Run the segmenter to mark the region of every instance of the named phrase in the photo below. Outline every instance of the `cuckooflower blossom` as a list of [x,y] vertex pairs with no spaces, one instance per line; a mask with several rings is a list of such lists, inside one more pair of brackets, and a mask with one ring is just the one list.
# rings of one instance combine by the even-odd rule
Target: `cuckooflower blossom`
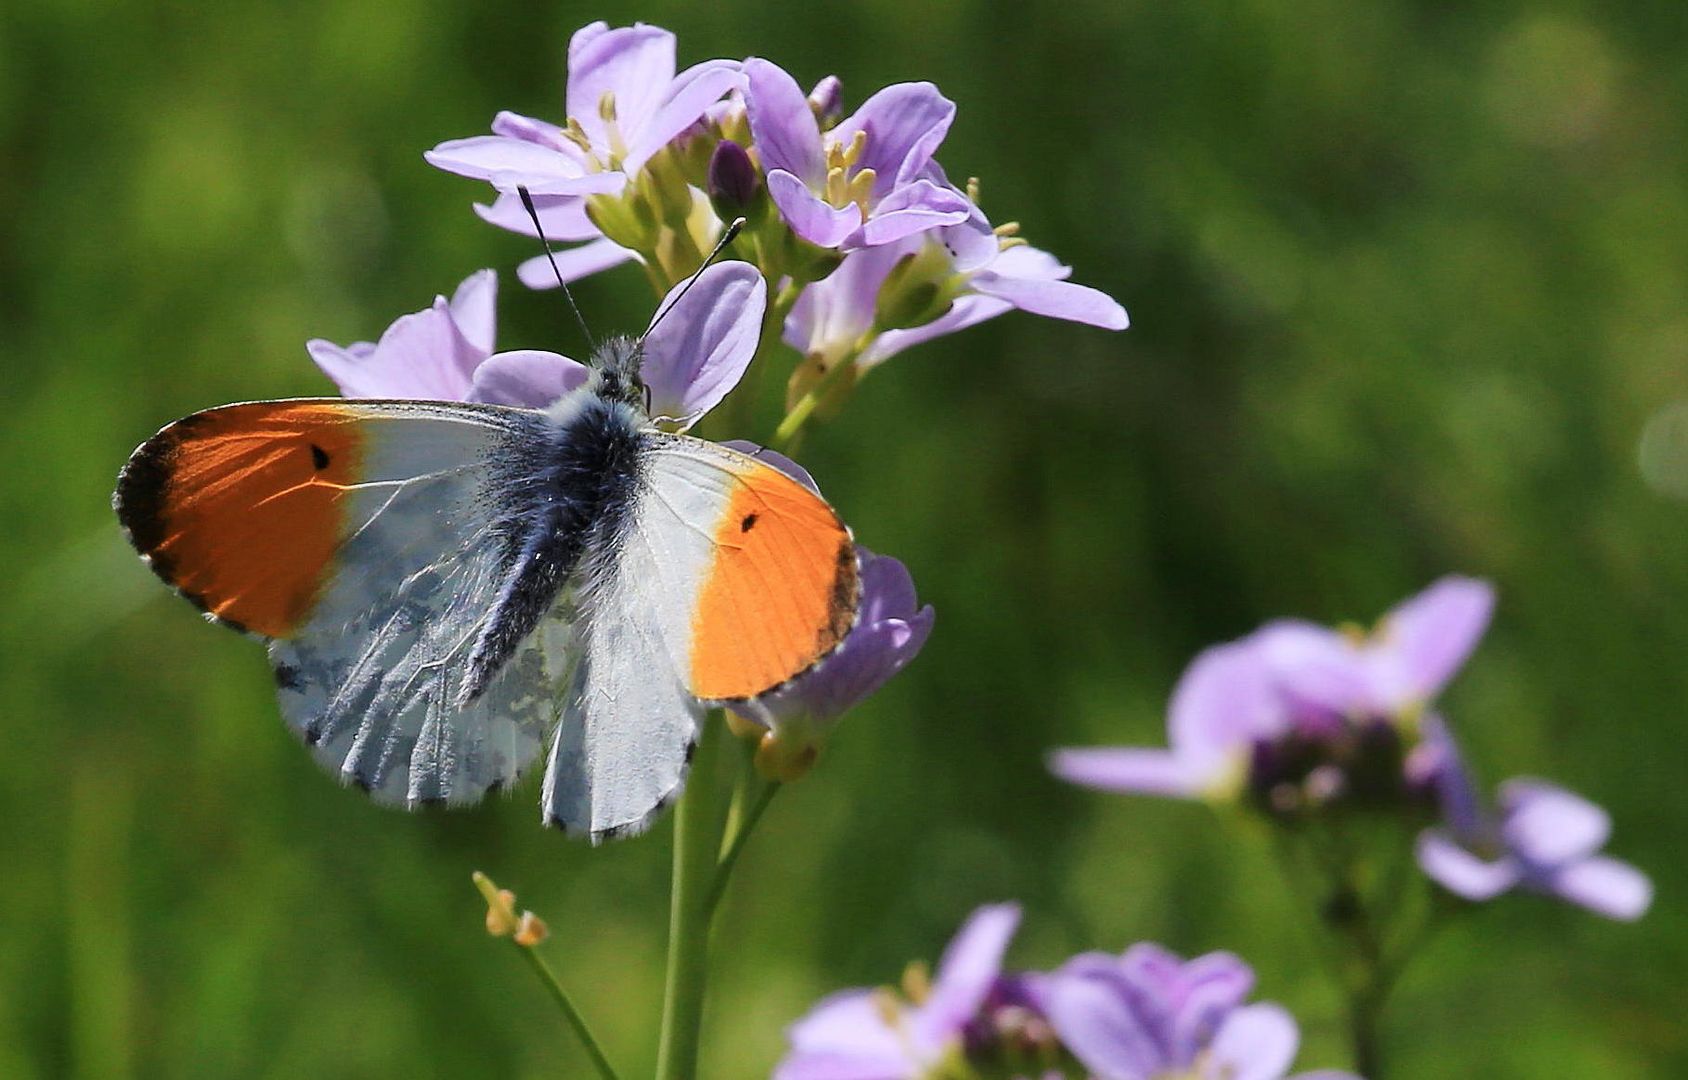
[[1438,884],[1464,899],[1481,902],[1518,888],[1555,897],[1613,919],[1628,921],[1639,918],[1650,906],[1653,888],[1647,876],[1630,864],[1599,853],[1610,833],[1611,823],[1606,811],[1580,796],[1545,781],[1519,778],[1500,785],[1497,815],[1483,805],[1451,739],[1439,723],[1426,734],[1436,741],[1444,763],[1436,775],[1445,820],[1441,828],[1427,830],[1418,837],[1417,856],[1421,869]]
[[915,1080],[930,1076],[945,1063],[989,1051],[1004,1038],[1047,1041],[1049,1032],[1030,1004],[1036,993],[1015,977],[1002,975],[1002,960],[1021,915],[1016,904],[1000,904],[981,908],[970,917],[949,945],[929,986],[918,968],[910,968],[901,998],[887,989],[842,991],[825,999],[787,1031],[791,1050],[775,1069],[774,1080]]
[[[1155,944],[1132,945],[1121,957],[1095,952],[1075,957],[1049,977],[1043,988],[1043,1006],[1060,1042],[1096,1080],[1280,1080],[1296,1055],[1300,1033],[1288,1011],[1273,1003],[1244,1004],[1255,982],[1252,970],[1232,953],[1214,952],[1186,962]],[[1347,1072],[1300,1073],[1301,1080],[1334,1080],[1351,1077]]]
[[562,126],[505,111],[493,119],[494,134],[444,142],[424,155],[428,162],[446,171],[489,182],[506,194],[524,185],[535,195],[577,196],[616,193],[657,152],[701,118],[707,108],[743,82],[739,63],[723,60],[706,61],[676,74],[676,45],[673,33],[645,24],[613,29],[600,20],[578,30],[570,40],[565,105],[566,123]]
[[1169,712],[1169,750],[1122,748],[1060,750],[1051,756],[1051,770],[1067,781],[1108,790],[1190,798],[1235,795],[1246,786],[1280,810],[1304,799],[1316,802],[1370,788],[1391,794],[1414,778],[1405,767],[1405,740],[1411,739],[1424,710],[1465,661],[1485,628],[1492,608],[1492,590],[1485,582],[1449,576],[1389,612],[1370,636],[1347,633],[1296,620],[1272,622],[1244,639],[1207,649],[1187,669],[1174,692]]
[[[954,117],[956,107],[929,83],[899,83],[873,94],[855,113],[823,133],[812,101],[787,72],[765,59],[753,58],[744,63],[746,105],[750,129],[765,172],[768,192],[794,234],[819,247],[850,250],[881,245],[927,230],[966,221],[972,208],[966,197],[927,175],[927,170]],[[816,87],[821,101],[835,97],[831,87]]]
[[[449,302],[440,296],[430,308],[399,318],[376,343],[360,342],[343,348],[318,339],[307,344],[310,355],[348,397],[381,397],[484,402],[540,409],[586,382],[587,367],[558,353],[530,350],[494,353],[496,276],[488,269],[466,279]],[[678,431],[689,426],[731,392],[755,354],[766,301],[766,286],[759,272],[744,262],[724,262],[705,269],[688,293],[679,285],[665,298],[644,338],[641,377],[649,393],[651,417]]]
[[806,288],[784,323],[783,340],[826,370],[853,357],[856,369],[866,371],[909,347],[970,327],[1013,309],[1118,330],[1129,325],[1125,310],[1103,292],[1065,280],[1072,271],[1045,251],[1020,243],[1004,247],[976,209],[973,223],[940,229],[849,254],[830,276]]

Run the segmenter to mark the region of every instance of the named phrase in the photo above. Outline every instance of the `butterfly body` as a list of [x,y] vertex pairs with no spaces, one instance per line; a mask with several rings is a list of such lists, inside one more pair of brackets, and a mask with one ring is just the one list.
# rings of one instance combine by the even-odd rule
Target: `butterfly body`
[[544,753],[544,819],[597,839],[643,828],[679,787],[705,706],[754,698],[787,682],[830,655],[854,623],[861,585],[850,532],[817,494],[756,457],[659,429],[644,410],[637,341],[616,338],[598,354],[587,382],[543,411],[460,403],[328,399],[253,403],[206,410],[167,427],[138,449],[120,478],[114,503],[133,543],[157,573],[214,618],[267,640],[283,716],[324,765],[383,802],[465,802],[510,783]]

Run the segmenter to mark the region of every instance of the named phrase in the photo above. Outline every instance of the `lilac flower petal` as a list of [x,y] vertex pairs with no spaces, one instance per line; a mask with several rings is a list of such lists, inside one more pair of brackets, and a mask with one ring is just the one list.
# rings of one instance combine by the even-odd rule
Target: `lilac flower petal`
[[423,154],[427,162],[442,170],[466,177],[488,181],[502,191],[514,192],[518,186],[527,186],[532,194],[580,195],[617,192],[625,184],[625,176],[616,172],[584,173],[579,163],[558,151],[521,140],[492,135],[448,141]]
[[1552,866],[1595,853],[1603,846],[1610,834],[1610,818],[1603,809],[1578,795],[1550,783],[1524,779],[1513,779],[1501,784],[1499,800],[1503,814],[1502,837],[1507,847],[1532,864]]
[[651,415],[693,422],[719,403],[737,384],[756,353],[766,302],[766,285],[760,273],[747,263],[733,261],[714,264],[697,276],[694,283],[680,283],[666,296],[644,341],[644,359],[641,376],[651,394]]
[[464,401],[470,389],[470,375],[485,354],[474,348],[457,329],[446,301],[441,297],[429,308],[398,318],[371,349],[341,350],[328,342],[312,341],[306,346],[312,357],[347,397],[388,397]]
[[1452,893],[1472,901],[1484,901],[1504,893],[1518,884],[1523,876],[1516,860],[1504,859],[1493,862],[1486,861],[1469,852],[1440,830],[1427,830],[1420,834],[1417,844],[1417,861],[1425,874]]
[[[948,312],[931,322],[918,327],[887,331],[879,335],[857,361],[858,367],[864,371],[913,346],[947,335],[988,320],[1012,309],[1012,305],[1006,301],[980,296],[963,296],[955,301]],[[868,253],[858,252],[854,257]],[[883,249],[866,249],[872,251]]]
[[854,204],[841,208],[834,208],[811,192],[796,175],[784,170],[770,170],[766,177],[769,193],[785,221],[798,236],[822,248],[836,248],[862,223],[861,213]]
[[1147,1080],[1175,1066],[1144,1022],[1144,1018],[1110,974],[1092,964],[1075,965],[1070,962],[1051,977],[1046,996],[1047,1015],[1063,1046],[1099,1080]]
[[1394,608],[1382,621],[1373,654],[1374,675],[1380,690],[1396,709],[1432,700],[1464,663],[1489,624],[1494,602],[1494,590],[1488,583],[1474,579],[1449,576]]
[[[635,253],[606,238],[555,252],[555,260],[563,281],[568,283],[637,258]],[[540,255],[524,261],[517,268],[518,280],[531,289],[557,288],[557,278],[547,257]]]
[[835,721],[879,689],[919,653],[929,636],[936,615],[930,604],[907,618],[890,618],[871,624],[857,624],[837,651],[781,692],[760,700],[771,716],[782,719],[795,715],[807,715],[813,723]]
[[495,305],[497,289],[497,276],[494,270],[485,269],[470,276],[461,283],[449,303],[449,312],[458,330],[469,344],[483,356],[493,353],[496,322]]
[[1488,836],[1492,829],[1469,771],[1445,722],[1439,715],[1432,713],[1425,716],[1421,724],[1421,752],[1430,759],[1428,764],[1442,816],[1453,836],[1469,843],[1476,842]]
[[629,173],[636,173],[650,157],[697,122],[709,106],[745,82],[738,62],[715,60],[695,65],[674,80],[672,91],[630,144],[623,167]]
[[766,173],[782,171],[790,174],[806,187],[817,187],[825,181],[825,163],[822,140],[817,121],[802,90],[791,76],[781,68],[765,59],[751,58],[744,63],[746,109],[753,140]]
[[640,130],[656,111],[676,72],[676,47],[674,34],[654,26],[639,24],[598,33],[577,46],[571,43],[566,99],[566,115],[578,122],[594,146],[609,146],[607,126],[599,111],[606,94],[613,95],[617,127],[623,135]]
[[1127,748],[1058,749],[1049,755],[1048,763],[1052,774],[1068,782],[1107,791],[1187,798],[1198,798],[1203,794],[1209,778],[1169,751]]
[[1005,903],[981,907],[973,913],[951,941],[937,967],[930,993],[914,1018],[913,1030],[940,1044],[949,1033],[956,1032],[978,1013],[1000,972],[1004,955],[1020,920],[1021,911],[1017,904]]
[[808,95],[807,100],[812,110],[823,124],[829,119],[836,121],[842,114],[842,83],[837,75],[828,75],[817,82]]
[[1576,861],[1555,870],[1545,882],[1546,888],[1555,895],[1612,919],[1631,922],[1644,914],[1651,904],[1653,889],[1648,877],[1630,864],[1606,856],[1594,856]]
[[887,245],[853,252],[826,278],[805,288],[785,321],[782,338],[785,342],[804,355],[848,351],[872,327],[878,293],[890,272],[905,252],[904,245]]
[[572,35],[567,52],[569,64],[573,65],[583,49],[595,39],[609,30],[608,22],[601,20],[597,20],[582,27]]
[[493,354],[476,369],[468,400],[534,409],[544,408],[585,383],[590,370],[583,365],[559,354],[537,350],[521,350]]
[[974,276],[970,284],[978,292],[1009,301],[1015,307],[1033,314],[1077,322],[1112,330],[1123,330],[1130,324],[1127,314],[1121,305],[1099,290],[1065,281],[1048,281],[1009,277],[986,269]]
[[1330,714],[1332,720],[1368,712],[1374,706],[1370,682],[1357,645],[1338,631],[1299,620],[1279,620],[1267,624],[1252,636],[1278,687],[1297,705]]
[[[723,441],[722,445],[758,459],[779,469],[817,494],[821,492],[809,472],[791,459],[782,454],[749,441],[736,439]],[[866,559],[866,548],[861,549]]]
[[1168,731],[1173,753],[1203,788],[1224,781],[1230,771],[1237,768],[1255,741],[1274,737],[1286,731],[1288,720],[1273,689],[1260,649],[1247,640],[1204,649],[1187,668],[1174,690],[1168,713]]
[[1230,1013],[1211,1044],[1211,1061],[1204,1075],[1220,1080],[1280,1080],[1293,1061],[1299,1042],[1299,1032],[1295,1021],[1287,1011],[1275,1003],[1264,1002],[1241,1007]]
[[919,82],[890,85],[871,96],[852,116],[842,121],[830,135],[841,145],[848,145],[859,129],[868,132],[866,146],[857,167],[876,170],[873,199],[881,199],[922,172],[945,137],[956,113],[955,103],[945,98],[932,83]]
[[[949,252],[956,272],[969,274],[989,267],[1002,276],[1051,280],[1064,279],[1070,275],[1070,268],[1062,265],[1048,253],[1024,244],[1003,249],[999,238],[982,212],[974,205],[966,221],[937,230],[936,239]],[[941,179],[941,172],[929,170],[943,186],[953,188]]]
[[504,110],[496,115],[491,125],[492,134],[536,144],[559,153],[580,165],[580,171],[584,171],[586,159],[585,151],[567,137],[559,126],[547,121]]
[[377,375],[367,362],[374,348],[368,343],[357,343],[368,348],[354,352],[352,348],[343,348],[324,339],[312,339],[306,343],[307,352],[322,371],[336,384],[343,396],[350,398],[381,397],[383,393],[376,380]]
[[889,244],[915,234],[965,222],[972,206],[963,195],[921,179],[896,190],[876,206],[866,221],[842,242],[846,250]]
[[861,602],[860,621],[870,623],[889,618],[906,618],[914,614],[918,606],[917,594],[911,574],[902,562],[892,557],[877,555],[864,548],[859,548],[861,555]]
[[873,991],[856,990],[837,993],[825,999],[787,1031],[793,1051],[774,1072],[775,1080],[895,1080],[916,1075],[917,1069],[900,1037],[886,1023]]
[[[572,242],[590,240],[601,236],[601,232],[585,213],[585,199],[569,196],[534,196],[534,202],[547,238],[552,241]],[[475,204],[473,208],[478,216],[489,223],[522,235],[537,238],[538,234],[518,195],[512,194],[499,194],[492,205]]]
[[1198,957],[1184,965],[1180,974],[1178,992],[1172,999],[1170,1042],[1176,1061],[1192,1061],[1197,1052],[1212,1042],[1226,1020],[1247,998],[1254,986],[1255,977],[1251,968],[1235,955],[1227,952],[1215,952]]

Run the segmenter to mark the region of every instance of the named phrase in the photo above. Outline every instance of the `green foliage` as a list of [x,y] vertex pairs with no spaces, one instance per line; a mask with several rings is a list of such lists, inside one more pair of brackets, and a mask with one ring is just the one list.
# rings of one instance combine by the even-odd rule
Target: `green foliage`
[[[807,81],[837,71],[853,103],[891,80],[936,80],[962,110],[943,157],[955,176],[980,175],[987,208],[1127,304],[1136,326],[1121,336],[1016,314],[896,359],[864,381],[842,417],[811,432],[802,456],[867,544],[906,560],[939,622],[912,669],[846,722],[814,773],[773,806],[723,906],[705,1035],[706,1076],[755,1076],[780,1054],[783,1026],[832,988],[891,981],[910,957],[931,957],[976,903],[1019,897],[1029,917],[1012,959],[1030,966],[1149,938],[1184,952],[1233,948],[1309,1028],[1303,1063],[1344,1065],[1336,1005],[1263,843],[1195,808],[1079,793],[1047,777],[1040,756],[1055,744],[1159,741],[1166,693],[1196,650],[1279,614],[1365,619],[1447,570],[1491,577],[1502,593],[1497,625],[1445,705],[1484,777],[1548,774],[1611,808],[1619,854],[1654,874],[1660,903],[1634,927],[1522,898],[1495,905],[1439,941],[1405,982],[1387,1039],[1401,1076],[1666,1076],[1686,1071],[1680,974],[1688,968],[1681,735],[1688,698],[1688,507],[1644,484],[1636,451],[1649,416],[1687,395],[1687,27],[1676,5],[1220,3],[681,4],[663,0],[636,13],[679,32],[683,61],[764,53]],[[557,117],[567,32],[622,10],[506,3],[115,5],[19,0],[0,10],[0,379],[9,411],[0,432],[0,711],[8,762],[0,788],[0,1075],[584,1076],[581,1054],[511,950],[487,940],[469,871],[482,867],[551,923],[546,952],[628,1076],[650,1073],[660,996],[670,827],[595,851],[538,828],[534,784],[476,811],[403,816],[336,788],[282,729],[258,647],[200,623],[131,557],[106,503],[127,451],[170,418],[225,401],[329,392],[302,342],[366,338],[484,264],[503,272],[502,344],[582,350],[554,295],[524,294],[511,271],[532,246],[472,217],[478,186],[425,167],[422,149],[482,129],[499,107]],[[595,327],[637,327],[649,316],[647,285],[627,267],[578,290]]]

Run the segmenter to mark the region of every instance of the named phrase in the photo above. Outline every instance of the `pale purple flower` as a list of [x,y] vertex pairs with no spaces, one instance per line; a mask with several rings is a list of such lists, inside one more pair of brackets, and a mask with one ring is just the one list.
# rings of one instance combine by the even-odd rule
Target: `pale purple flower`
[[[976,210],[976,223],[939,229],[899,241],[850,253],[829,277],[806,287],[784,323],[783,340],[807,356],[820,356],[828,365],[854,356],[856,365],[864,371],[915,345],[970,327],[1014,309],[1116,330],[1129,325],[1124,308],[1101,291],[1065,280],[1072,271],[1047,252],[1021,243],[1004,248]],[[947,308],[922,325],[884,330],[876,325],[880,310],[897,302],[884,293],[893,270],[910,258],[936,260],[939,266],[908,286],[917,288],[929,281],[956,294]]]
[[[875,93],[853,114],[823,133],[813,103],[789,74],[766,59],[752,58],[744,63],[746,105],[751,132],[765,172],[769,193],[785,221],[798,236],[820,247],[850,250],[890,243],[919,232],[967,220],[972,206],[965,196],[928,176],[928,168],[954,117],[956,107],[929,83],[899,83]],[[824,109],[837,93],[824,82],[815,91]]]
[[830,995],[788,1030],[790,1051],[774,1070],[774,1080],[916,1080],[949,1056],[962,1054],[986,1006],[1002,990],[1002,960],[1021,915],[1016,904],[1000,904],[981,908],[969,918],[945,951],[929,989],[919,1001],[905,1001],[884,990],[856,989]]
[[1390,611],[1365,638],[1293,619],[1271,623],[1245,638],[1206,650],[1189,666],[1174,692],[1168,718],[1170,748],[1068,749],[1053,753],[1050,768],[1064,780],[1108,790],[1190,798],[1234,795],[1246,785],[1265,798],[1273,798],[1285,782],[1334,795],[1359,778],[1400,786],[1414,779],[1404,770],[1402,738],[1467,658],[1488,623],[1493,591],[1485,582],[1448,576]]
[[444,142],[424,155],[428,162],[446,171],[489,182],[506,194],[524,185],[535,195],[579,196],[618,193],[657,151],[691,127],[711,105],[743,82],[738,62],[709,60],[676,74],[676,45],[673,33],[645,24],[613,29],[600,20],[578,30],[570,40],[564,126],[503,111],[493,121],[494,134]]
[[[1186,961],[1152,943],[1133,945],[1120,957],[1094,952],[1075,957],[1049,977],[1043,988],[1043,1008],[1062,1045],[1098,1080],[1280,1080],[1293,1062],[1299,1042],[1298,1026],[1286,1010],[1273,1003],[1244,1004],[1255,983],[1252,970],[1236,956],[1219,951]],[[1300,1074],[1303,1080],[1335,1080],[1352,1074],[1328,1071]]]
[[1600,854],[1611,830],[1610,818],[1602,808],[1571,792],[1543,780],[1513,779],[1500,785],[1497,814],[1486,809],[1446,730],[1438,723],[1426,733],[1437,745],[1443,762],[1437,776],[1444,817],[1443,826],[1420,834],[1417,851],[1420,868],[1450,892],[1471,901],[1485,901],[1517,888],[1553,896],[1616,920],[1638,919],[1651,906],[1652,886],[1646,875],[1628,863]]
[[[557,287],[559,278],[566,284],[629,261],[639,261],[637,253],[607,238],[586,214],[584,200],[579,197],[532,195],[547,240],[562,244],[575,243],[573,247],[560,247],[554,251],[555,271],[551,259],[542,254],[524,260],[517,268],[518,279],[529,288],[539,290]],[[476,203],[473,209],[483,220],[502,228],[536,239],[540,236],[517,194],[499,194],[491,205]]]
[[[311,356],[347,396],[472,401],[542,409],[586,381],[589,368],[560,354],[535,350],[494,353],[496,276],[488,269],[468,278],[449,302],[440,296],[430,308],[399,318],[376,343],[360,342],[343,348],[319,339],[307,344]],[[755,354],[766,301],[766,284],[754,267],[738,261],[708,267],[682,297],[679,285],[665,298],[643,340],[642,380],[649,392],[652,418],[684,430],[731,392]]]
[[450,301],[438,296],[430,307],[398,318],[375,343],[357,342],[343,348],[320,338],[306,343],[311,357],[348,398],[400,398],[457,401],[478,401],[539,408],[586,381],[585,367],[558,354],[534,350],[494,353],[497,276],[492,270],[482,270],[463,281]]

